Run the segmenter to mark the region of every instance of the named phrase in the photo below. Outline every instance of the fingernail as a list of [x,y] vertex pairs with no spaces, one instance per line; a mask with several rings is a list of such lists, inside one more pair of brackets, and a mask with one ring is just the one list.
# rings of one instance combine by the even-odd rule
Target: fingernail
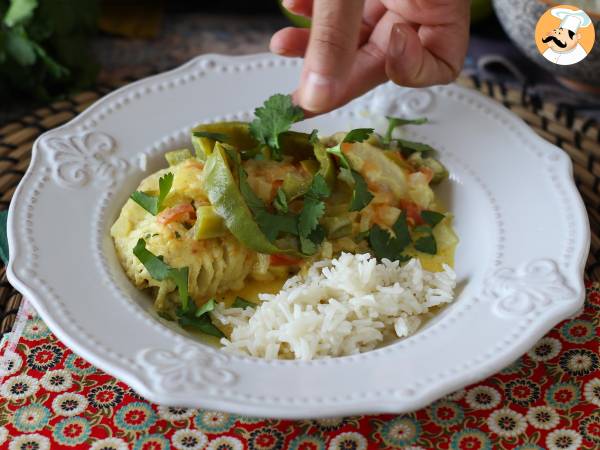
[[327,108],[332,103],[334,94],[334,80],[331,78],[315,72],[309,72],[306,76],[300,98],[301,102],[301,106],[310,111],[320,111]]
[[395,24],[392,28],[390,39],[389,48],[388,50],[391,57],[394,58],[400,57],[404,55],[405,47],[406,49],[407,36],[401,24]]

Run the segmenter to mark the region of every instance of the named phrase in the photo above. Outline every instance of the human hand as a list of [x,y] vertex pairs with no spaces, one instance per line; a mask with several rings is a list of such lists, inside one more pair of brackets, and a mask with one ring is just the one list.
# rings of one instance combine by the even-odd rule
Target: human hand
[[469,0],[283,0],[283,6],[296,14],[312,16],[312,29],[290,27],[282,29],[273,35],[270,46],[272,52],[282,55],[295,57],[304,56],[304,64],[299,87],[294,94],[295,101],[308,112],[315,114],[323,113],[342,105],[389,79],[402,86],[419,87],[451,82],[458,76],[467,51],[469,28]]

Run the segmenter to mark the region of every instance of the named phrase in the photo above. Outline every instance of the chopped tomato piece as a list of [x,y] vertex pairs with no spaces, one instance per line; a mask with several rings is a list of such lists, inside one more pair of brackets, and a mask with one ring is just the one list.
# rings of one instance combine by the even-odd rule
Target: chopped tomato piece
[[293,257],[283,254],[271,254],[270,257],[270,264],[274,266],[296,266],[301,263],[302,259]]
[[406,211],[407,219],[410,223],[411,221],[413,225],[420,225],[425,224],[421,216],[421,209],[418,205],[411,201],[405,200],[400,200],[400,208]]
[[160,213],[157,217],[158,223],[165,225],[175,221],[180,222],[188,220],[195,220],[196,216],[194,207],[190,204],[181,204],[176,206],[166,209]]

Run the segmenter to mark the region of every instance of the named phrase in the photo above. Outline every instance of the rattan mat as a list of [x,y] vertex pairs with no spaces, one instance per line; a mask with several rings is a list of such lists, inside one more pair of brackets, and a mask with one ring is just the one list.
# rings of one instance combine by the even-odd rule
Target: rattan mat
[[[591,279],[600,281],[600,123],[590,119],[585,119],[567,105],[554,104],[531,95],[524,89],[516,89],[470,76],[460,78],[459,83],[470,88],[476,89],[500,102],[522,118],[542,137],[562,148],[569,154],[573,162],[576,183],[587,207],[592,233],[591,250],[586,269],[587,276]],[[18,120],[0,128],[0,210],[7,209],[15,189],[28,166],[33,142],[43,132],[63,124],[78,114],[99,98],[128,81],[123,81],[78,94],[36,110]],[[0,335],[11,329],[22,297],[6,280],[5,271],[3,266],[0,271]]]

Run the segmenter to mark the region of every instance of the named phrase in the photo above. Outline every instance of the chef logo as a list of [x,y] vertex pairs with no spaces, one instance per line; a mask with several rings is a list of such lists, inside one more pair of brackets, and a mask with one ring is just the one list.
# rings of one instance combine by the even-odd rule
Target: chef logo
[[560,65],[569,65],[577,63],[584,59],[591,50],[594,44],[595,32],[591,19],[583,10],[569,5],[561,5],[549,9],[542,15],[537,24],[535,32],[536,45],[541,54],[550,62]]

